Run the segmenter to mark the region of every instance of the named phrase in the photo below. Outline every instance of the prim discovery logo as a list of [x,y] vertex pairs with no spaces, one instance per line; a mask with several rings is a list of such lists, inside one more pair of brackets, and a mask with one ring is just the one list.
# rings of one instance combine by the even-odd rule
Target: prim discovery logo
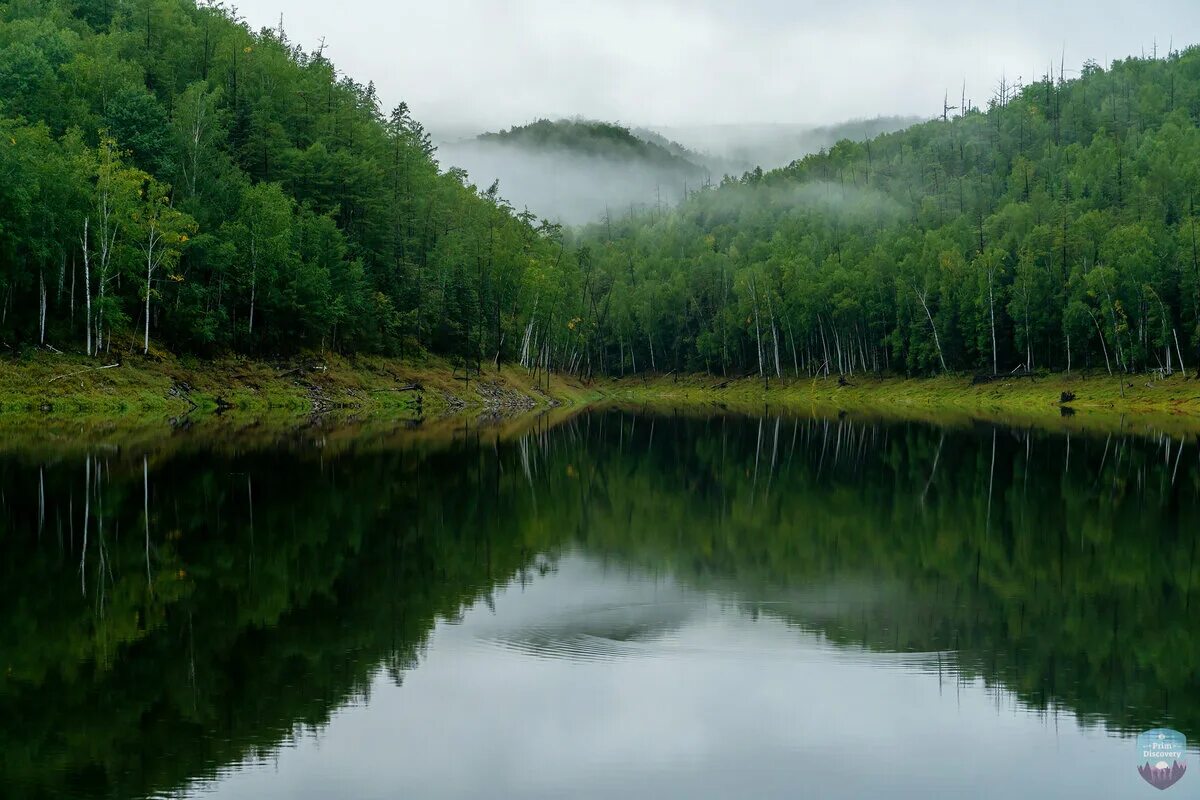
[[1186,738],[1180,732],[1165,728],[1157,728],[1141,733],[1137,738],[1137,768],[1140,775],[1151,785],[1161,790],[1168,789],[1180,780],[1186,772]]

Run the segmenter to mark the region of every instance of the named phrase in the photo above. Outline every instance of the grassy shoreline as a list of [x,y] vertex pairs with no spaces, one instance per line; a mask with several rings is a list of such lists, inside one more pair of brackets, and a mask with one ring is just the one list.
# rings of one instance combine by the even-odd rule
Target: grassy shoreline
[[[985,421],[1059,429],[1127,430],[1146,427],[1174,434],[1200,433],[1200,380],[1176,375],[1161,381],[1144,375],[1124,375],[1123,388],[1112,375],[1075,373],[1002,380],[976,386],[965,375],[924,378],[854,376],[841,386],[836,376],[826,379],[788,379],[771,381],[765,389],[761,379],[745,378],[728,381],[710,376],[627,378],[606,383],[605,396],[621,403],[650,407],[694,408],[709,407],[749,412],[774,411],[838,414],[843,412],[875,417],[926,421],[941,424],[963,424]],[[1074,400],[1062,403],[1064,392],[1074,393]]]
[[[561,407],[583,407],[601,402],[669,409],[845,413],[950,424],[985,420],[1059,428],[1125,429],[1147,425],[1170,433],[1200,433],[1200,379],[1178,375],[1162,380],[1143,375],[1124,376],[1123,385],[1107,374],[1058,374],[1003,380],[974,387],[966,376],[911,378],[855,376],[842,385],[837,378],[772,380],[767,387],[756,378],[728,380],[706,375],[629,377],[585,383],[554,374],[547,385],[516,366],[488,367],[469,381],[446,360],[434,357],[403,360],[316,353],[277,362],[230,358],[212,361],[159,355],[103,359],[40,353],[32,357],[0,361],[0,431],[21,432],[24,439],[60,430],[113,429],[200,422],[229,429],[252,424],[279,428],[303,424],[316,416],[358,424],[421,421],[463,417],[509,417]],[[1061,403],[1063,392],[1074,393],[1073,401]]]
[[33,357],[0,361],[0,428],[16,426],[134,426],[221,419],[226,423],[301,423],[317,415],[339,418],[409,421],[444,418],[458,414],[506,415],[580,404],[596,398],[596,391],[555,374],[546,384],[517,367],[485,368],[483,375],[466,376],[443,359],[432,357],[403,360],[375,357],[345,357],[334,354],[311,354],[277,362],[239,358],[204,360],[164,356],[87,359],[81,356],[40,353]]

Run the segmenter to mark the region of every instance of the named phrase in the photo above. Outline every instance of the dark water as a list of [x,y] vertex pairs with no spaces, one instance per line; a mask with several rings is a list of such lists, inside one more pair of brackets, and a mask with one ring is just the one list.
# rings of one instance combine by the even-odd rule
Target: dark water
[[[1154,435],[1068,435],[986,426],[952,429],[840,419],[652,416],[608,411],[510,438],[468,429],[443,442],[301,435],[275,446],[207,444],[198,436],[149,447],[45,448],[0,456],[0,794],[17,797],[424,798],[1157,797],[1138,776],[1134,735],[1161,724],[1200,738],[1200,570],[1200,454],[1194,440]],[[1170,791],[1185,795],[1200,786],[1196,773]]]

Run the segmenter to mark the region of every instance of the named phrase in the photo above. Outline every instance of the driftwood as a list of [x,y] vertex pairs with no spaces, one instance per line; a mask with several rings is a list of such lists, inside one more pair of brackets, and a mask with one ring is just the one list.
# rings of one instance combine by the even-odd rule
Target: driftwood
[[120,362],[115,364],[85,369],[56,376],[47,381],[48,384],[64,378],[70,377],[94,371],[105,370],[115,368],[121,366]]

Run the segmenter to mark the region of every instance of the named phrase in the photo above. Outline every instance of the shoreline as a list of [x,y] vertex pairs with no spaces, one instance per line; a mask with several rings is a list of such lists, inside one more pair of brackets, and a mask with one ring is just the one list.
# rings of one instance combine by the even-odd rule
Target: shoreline
[[235,357],[207,360],[160,355],[88,359],[82,356],[39,353],[34,357],[0,362],[0,421],[13,419],[63,421],[154,422],[219,416],[302,420],[318,415],[354,414],[397,420],[412,420],[471,412],[502,414],[574,405],[595,395],[579,382],[552,375],[548,385],[510,364],[467,376],[443,358],[404,359],[312,353],[275,361]]
[[[759,378],[724,379],[710,376],[659,377],[644,379],[629,377],[607,383],[605,393],[610,400],[628,405],[652,408],[712,408],[749,413],[775,412],[838,415],[849,414],[870,418],[916,421],[942,425],[997,423],[1054,430],[1127,431],[1142,429],[1175,435],[1200,435],[1200,379],[1178,375],[1156,381],[1145,375],[1124,375],[1124,397],[1114,376],[1076,373],[1043,375],[973,385],[969,376],[918,378],[864,376],[848,377],[842,386],[837,377],[772,380],[766,390]],[[1075,398],[1063,403],[1064,393],[1072,393]]]
[[672,410],[846,414],[951,424],[988,421],[1059,429],[1124,430],[1145,426],[1174,434],[1200,434],[1200,380],[1195,376],[1158,379],[1145,375],[1123,375],[1124,397],[1116,378],[1103,374],[1049,374],[972,385],[970,376],[919,378],[863,376],[772,380],[766,389],[758,378],[727,379],[708,375],[626,376],[587,383],[555,374],[547,384],[516,365],[485,366],[482,374],[466,377],[447,360],[434,357],[407,359],[310,354],[274,361],[234,358],[207,360],[154,355],[109,360],[40,353],[32,357],[0,362],[0,430],[19,431],[26,440],[67,427],[76,432],[166,425],[172,428],[202,423],[225,429],[264,425],[277,429],[301,427],[319,419],[360,425],[397,423],[418,424],[454,418],[513,418],[558,409],[610,405]]

